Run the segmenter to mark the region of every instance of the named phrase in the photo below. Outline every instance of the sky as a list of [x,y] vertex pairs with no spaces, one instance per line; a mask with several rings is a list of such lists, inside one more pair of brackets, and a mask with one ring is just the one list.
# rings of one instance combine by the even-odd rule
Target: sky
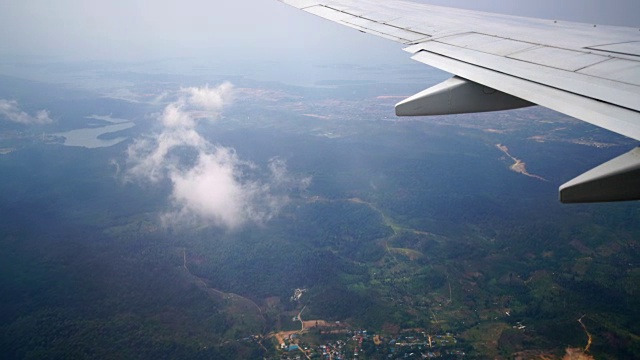
[[[274,0],[213,1],[209,0],[112,0],[108,1],[82,0],[0,0],[0,58],[29,56],[54,57],[60,60],[90,60],[133,61],[166,58],[198,57],[207,59],[252,62],[277,61],[300,61],[322,63],[329,61],[360,63],[364,61],[382,63],[393,62],[406,57],[397,44],[360,33],[305,13]],[[431,0],[426,3],[517,15],[626,26],[640,26],[640,3],[636,0],[539,0],[535,1],[525,0]]]

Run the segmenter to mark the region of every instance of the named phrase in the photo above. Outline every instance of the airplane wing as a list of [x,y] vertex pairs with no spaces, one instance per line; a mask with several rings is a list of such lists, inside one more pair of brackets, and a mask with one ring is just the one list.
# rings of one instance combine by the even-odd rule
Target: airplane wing
[[[452,78],[396,104],[396,115],[401,116],[418,116],[505,110],[537,104],[640,141],[640,29],[527,18],[435,6],[399,0],[279,0],[284,3],[357,30],[401,43],[415,60],[454,74]],[[560,198],[563,203],[640,200],[640,147],[602,165],[561,186]]]

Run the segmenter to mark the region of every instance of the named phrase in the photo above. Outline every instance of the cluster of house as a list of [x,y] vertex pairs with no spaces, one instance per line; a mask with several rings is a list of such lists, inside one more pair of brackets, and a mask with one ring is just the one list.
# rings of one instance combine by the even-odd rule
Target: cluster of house
[[419,359],[438,358],[454,355],[458,358],[466,356],[463,351],[455,349],[457,341],[454,335],[450,333],[442,335],[429,335],[423,332],[419,333],[399,335],[392,338],[384,338],[379,335],[368,334],[366,330],[349,330],[345,333],[346,337],[340,340],[329,341],[324,344],[312,346],[301,342],[298,334],[292,334],[288,339],[287,343],[281,343],[281,359],[307,359],[311,358],[318,359],[357,359],[361,357],[363,341],[372,341],[377,347],[382,346],[390,359],[413,358]]
[[283,359],[295,359],[300,356],[300,352],[304,353],[301,358],[313,356],[316,358],[327,359],[341,360],[349,358],[347,352],[347,345],[350,340],[356,340],[355,350],[352,343],[350,348],[353,353],[354,357],[358,357],[358,351],[361,346],[363,339],[362,335],[352,335],[354,336],[343,340],[330,341],[324,344],[314,346],[310,346],[298,341],[300,336],[296,334],[289,335],[288,342],[280,344],[280,349],[283,353]]

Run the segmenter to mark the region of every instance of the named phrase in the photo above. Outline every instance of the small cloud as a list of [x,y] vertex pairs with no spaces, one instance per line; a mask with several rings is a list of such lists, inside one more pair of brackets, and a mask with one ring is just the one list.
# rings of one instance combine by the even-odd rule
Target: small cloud
[[36,112],[35,116],[30,115],[20,109],[18,102],[14,100],[10,100],[0,99],[0,116],[10,121],[22,124],[45,124],[53,122],[47,110],[41,110]]
[[226,82],[215,88],[211,88],[207,85],[201,88],[193,87],[182,89],[182,92],[188,95],[187,97],[188,101],[192,106],[213,112],[215,116],[222,109],[224,105],[232,101],[233,93],[233,84]]
[[188,223],[201,222],[208,222],[228,228],[236,228],[247,221],[261,222],[269,218],[272,209],[268,207],[260,207],[269,189],[256,182],[243,179],[243,164],[232,149],[220,147],[210,152],[204,152],[199,155],[198,163],[191,168],[181,171],[171,171],[170,175],[173,186],[173,191],[171,197],[174,209],[167,214],[164,218]]
[[288,201],[287,193],[293,190],[299,190],[307,187],[311,179],[298,179],[288,173],[285,161],[273,158],[269,163],[268,172],[261,174],[261,169],[253,163],[240,159],[234,149],[215,145],[204,139],[196,129],[199,121],[214,121],[219,118],[223,109],[233,98],[233,87],[229,82],[216,87],[185,88],[180,90],[178,99],[166,106],[158,119],[162,127],[160,132],[136,140],[128,149],[128,179],[157,183],[161,181],[169,181],[171,185],[170,208],[162,217],[164,225],[209,225],[232,229],[237,228],[248,222],[263,223],[273,217]]
[[183,102],[178,102],[176,103],[172,103],[166,106],[162,115],[162,119],[163,125],[169,128],[191,128],[195,126],[195,120],[192,114],[185,111]]

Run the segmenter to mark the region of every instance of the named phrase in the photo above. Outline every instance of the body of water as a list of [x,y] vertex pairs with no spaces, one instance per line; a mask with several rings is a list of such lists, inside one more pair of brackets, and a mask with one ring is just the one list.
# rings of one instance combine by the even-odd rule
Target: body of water
[[52,134],[53,136],[65,138],[63,145],[67,146],[72,146],[90,148],[100,148],[113,146],[127,139],[126,137],[120,137],[113,139],[104,140],[99,138],[102,135],[122,131],[134,127],[136,123],[122,119],[113,119],[109,117],[101,117],[93,116],[89,119],[95,119],[104,120],[113,123],[112,125],[103,126],[101,127],[77,129],[65,132]]

